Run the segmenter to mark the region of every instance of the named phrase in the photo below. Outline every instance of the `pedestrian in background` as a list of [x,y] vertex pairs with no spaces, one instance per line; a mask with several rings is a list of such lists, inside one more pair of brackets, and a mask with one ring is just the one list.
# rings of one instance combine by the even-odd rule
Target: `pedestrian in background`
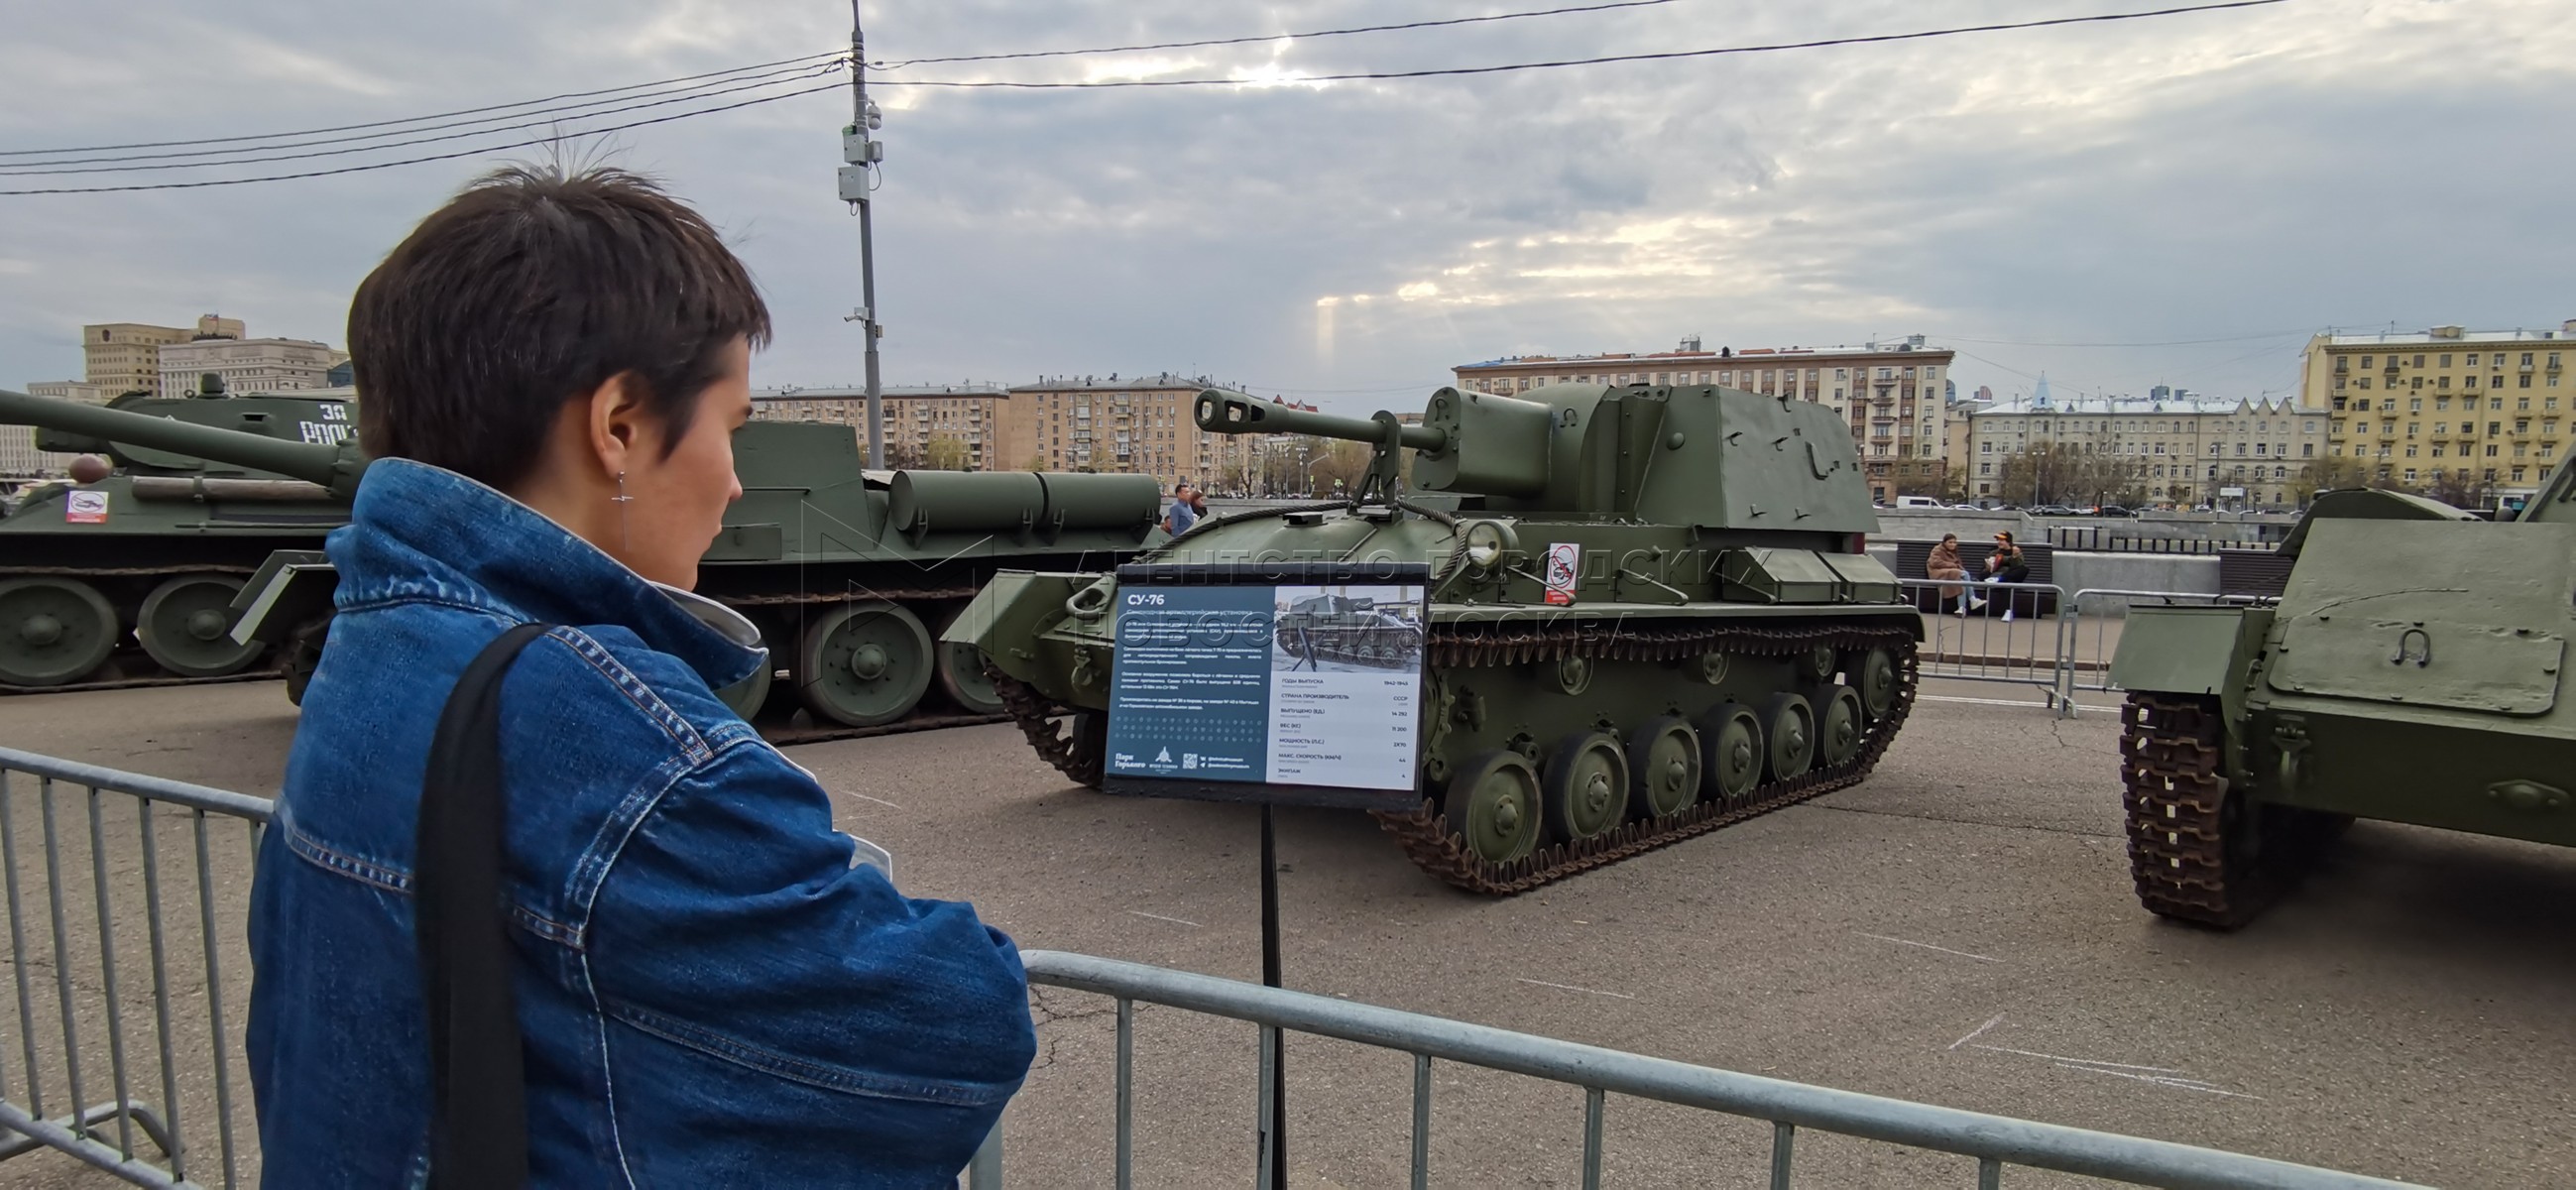
[[1177,537],[1189,531],[1195,524],[1204,508],[1194,489],[1186,480],[1176,481],[1173,490],[1173,499],[1162,526],[1169,535]]
[[[743,267],[703,218],[631,173],[507,169],[480,180],[422,223],[356,290],[348,326],[371,465],[328,551],[338,570],[337,615],[307,694],[274,819],[259,845],[249,924],[253,969],[247,1049],[268,1186],[927,1186],[953,1180],[1021,1084],[1035,1051],[1024,973],[1015,946],[965,904],[903,898],[879,852],[835,831],[827,794],[712,693],[770,664],[752,624],[687,590],[738,486],[730,435],[749,415],[748,358],[769,336],[770,314]],[[458,781],[445,717],[461,676],[497,642],[525,645],[499,672],[489,782]],[[480,863],[498,862],[498,893],[481,904],[439,893],[465,884],[453,817],[471,785],[499,804]],[[500,1012],[431,1011],[498,998]]]
[[1945,605],[1954,600],[1958,601],[1957,611],[1963,615],[1969,610],[1966,585],[1968,574],[1960,554],[1956,534],[1945,534],[1926,558],[1926,576],[1935,581],[1952,580],[1937,588],[1938,597]]
[[[2018,547],[2011,532],[2001,530],[1995,534],[1995,546],[1986,561],[1989,583],[2014,584],[2028,581],[2031,571],[2022,550]],[[2015,618],[2013,605],[2015,592],[2001,592],[2007,605],[2002,619],[2008,623]]]

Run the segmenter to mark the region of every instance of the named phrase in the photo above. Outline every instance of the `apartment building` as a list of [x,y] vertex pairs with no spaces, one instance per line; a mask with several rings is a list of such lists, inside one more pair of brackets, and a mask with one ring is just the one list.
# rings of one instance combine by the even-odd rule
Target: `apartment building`
[[2014,398],[1970,411],[1967,493],[1970,497],[2026,504],[2028,495],[2006,490],[2003,479],[2011,455],[2051,442],[2130,461],[2139,469],[2141,485],[2156,499],[2187,506],[2202,503],[2284,506],[2297,502],[2293,484],[2303,466],[2325,454],[2327,417],[2322,410],[2304,408],[2291,398],[2245,400],[2213,397],[2158,386],[2145,397]]
[[1675,351],[1574,356],[1514,356],[1457,366],[1453,371],[1461,390],[1510,394],[1553,383],[1677,385],[1715,384],[1771,395],[1787,395],[1828,405],[1850,426],[1874,500],[1886,501],[1899,494],[1940,491],[1945,477],[1944,402],[1953,351],[1927,346],[1920,335],[1893,342],[1850,346],[1704,350],[1698,337],[1683,339]]
[[2305,350],[2302,395],[2312,407],[2330,412],[2327,448],[2332,456],[2363,460],[2376,481],[2402,487],[2448,486],[2484,492],[2491,501],[2512,507],[2535,492],[2576,436],[2576,390],[2566,386],[2566,359],[2576,353],[2576,319],[2551,329],[2471,330],[2454,325],[2407,333],[2321,334]]
[[[955,384],[882,386],[880,392],[885,413],[885,439],[889,462],[970,470],[1015,469],[1019,463],[996,450],[1000,425],[1012,399],[1010,389],[997,382],[963,382]],[[752,419],[817,422],[852,426],[863,451],[866,443],[866,407],[864,387],[788,387],[754,390]]]
[[1170,480],[1185,477],[1198,485],[1224,490],[1245,488],[1265,467],[1267,436],[1211,434],[1198,429],[1191,418],[1194,399],[1211,384],[1204,378],[1165,373],[1142,377],[1062,376],[1013,387],[1003,435],[1003,457],[1011,468],[1140,472]]

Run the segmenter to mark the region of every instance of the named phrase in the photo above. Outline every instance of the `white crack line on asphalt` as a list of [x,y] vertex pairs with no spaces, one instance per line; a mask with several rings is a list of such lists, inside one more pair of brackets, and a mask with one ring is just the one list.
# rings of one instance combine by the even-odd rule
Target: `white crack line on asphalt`
[[1855,932],[1857,936],[1873,940],[1922,948],[1991,963],[2006,963],[2003,959],[1948,948],[1932,944],[1893,937],[1860,932]]
[[2069,1057],[1979,1043],[1972,1048],[2050,1061],[2060,1068],[2084,1071],[2132,1079],[2170,1088],[2258,1100],[2263,1097],[2224,1089],[2199,1079],[2188,1077],[2177,1069]]
[[2004,1014],[1998,1013],[1973,1031],[1954,1042],[1946,1048],[1954,1051],[1983,1034],[2004,1020]]
[[1601,996],[1632,1000],[1638,999],[1633,995],[1520,977],[1515,977],[1517,982],[1528,984]]
[[850,796],[879,805],[900,810],[905,808],[886,800],[855,792],[849,792]]
[[1200,923],[1185,920],[1141,911],[1129,910],[1129,914],[1154,920],[1172,923],[1194,928],[1203,928]]

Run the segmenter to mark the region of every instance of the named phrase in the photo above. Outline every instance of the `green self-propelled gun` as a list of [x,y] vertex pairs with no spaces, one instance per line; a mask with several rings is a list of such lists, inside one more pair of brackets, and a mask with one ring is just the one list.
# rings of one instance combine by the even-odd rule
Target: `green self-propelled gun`
[[[1299,433],[1371,443],[1375,453],[1353,499],[1221,516],[1137,560],[1146,563],[1426,562],[1430,569],[1418,807],[1377,816],[1420,867],[1480,893],[1514,893],[1857,782],[1868,773],[1910,710],[1921,621],[1863,545],[1877,527],[1847,424],[1822,405],[1719,387],[1556,385],[1511,395],[1440,389],[1420,420],[1323,416],[1216,389],[1201,394],[1193,411],[1200,430],[1232,434]],[[1005,571],[958,618],[947,639],[984,650],[1004,700],[1041,755],[1079,783],[1100,784],[1118,601],[1110,574]],[[1317,646],[1350,656],[1403,655],[1360,607],[1293,608],[1282,628],[1312,629]]]

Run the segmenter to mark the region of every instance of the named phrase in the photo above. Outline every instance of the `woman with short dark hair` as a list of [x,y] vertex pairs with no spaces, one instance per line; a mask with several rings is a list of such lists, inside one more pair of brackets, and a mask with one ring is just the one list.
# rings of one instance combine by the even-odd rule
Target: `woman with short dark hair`
[[750,623],[688,590],[738,486],[729,436],[749,416],[748,357],[771,330],[766,307],[744,268],[702,218],[639,177],[608,169],[574,175],[514,168],[480,180],[421,224],[358,288],[349,319],[367,469],[348,524],[327,542],[340,576],[328,646],[310,684],[275,818],[260,844],[251,913],[253,981],[247,1042],[268,1185],[456,1185],[500,1139],[434,1127],[432,1037],[496,1022],[429,1016],[429,950],[454,924],[425,894],[423,790],[450,693],[486,646],[512,633],[527,641],[498,683],[499,887],[491,918],[522,1071],[507,1085],[439,1086],[440,1100],[524,1089],[524,1177],[538,1185],[927,1185],[955,1176],[1021,1083],[1035,1049],[1018,952],[965,905],[900,897],[878,853],[835,831],[825,792],[713,695],[769,662]]

